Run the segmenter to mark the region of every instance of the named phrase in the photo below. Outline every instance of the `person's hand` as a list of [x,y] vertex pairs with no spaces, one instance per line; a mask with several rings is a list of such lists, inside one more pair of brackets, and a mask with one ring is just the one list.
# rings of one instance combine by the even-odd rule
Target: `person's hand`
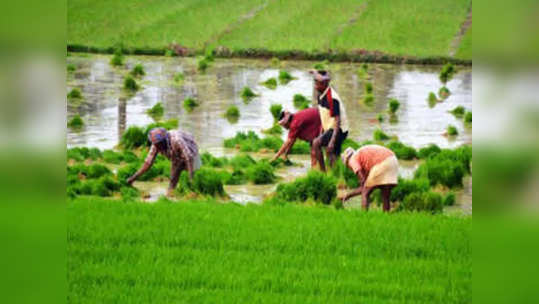
[[272,157],[269,162],[271,163],[277,160],[277,159],[276,155]]
[[345,194],[338,198],[339,199],[343,202],[343,203],[349,199],[349,198],[348,194]]
[[131,186],[135,179],[132,175],[131,178],[130,176],[127,180],[127,185]]
[[173,198],[174,196],[174,189],[168,189],[166,195],[168,198]]

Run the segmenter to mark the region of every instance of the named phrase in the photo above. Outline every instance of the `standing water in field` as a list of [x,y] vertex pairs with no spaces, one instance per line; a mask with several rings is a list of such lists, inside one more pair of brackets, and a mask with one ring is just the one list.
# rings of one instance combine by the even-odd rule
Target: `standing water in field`
[[[295,111],[293,100],[295,93],[309,97],[313,95],[312,78],[308,71],[315,63],[304,61],[282,61],[279,67],[272,66],[271,60],[257,60],[237,59],[217,60],[204,72],[198,71],[196,58],[126,56],[124,67],[113,67],[109,64],[110,56],[73,54],[67,58],[67,64],[76,66],[75,70],[68,73],[66,93],[77,87],[83,97],[77,102],[68,102],[68,120],[77,114],[84,120],[84,127],[67,131],[67,147],[82,146],[110,149],[116,146],[123,131],[133,125],[144,126],[154,121],[146,111],[160,102],[165,110],[163,119],[178,118],[180,128],[193,134],[202,150],[217,155],[230,155],[233,151],[223,148],[223,139],[234,136],[239,131],[253,130],[261,136],[261,130],[270,128],[275,123],[269,109],[272,104],[281,104],[284,109]],[[430,92],[437,92],[441,84],[438,76],[441,66],[392,65],[388,64],[369,64],[368,75],[357,76],[360,64],[337,63],[328,65],[332,75],[332,85],[342,98],[346,106],[350,130],[349,138],[358,141],[372,139],[373,130],[379,128],[389,135],[396,135],[402,143],[418,148],[434,143],[441,147],[453,148],[472,141],[472,130],[449,112],[459,105],[470,111],[472,107],[472,88],[471,67],[458,67],[458,73],[447,85],[452,95],[431,107],[427,100]],[[244,201],[259,201],[263,195],[272,191],[275,185],[257,186],[227,186],[233,199]],[[276,172],[286,181],[304,174],[310,165],[309,156],[290,156],[302,166],[288,168]],[[140,89],[133,93],[126,93],[123,87],[124,79],[137,64],[142,65],[146,74],[136,79]],[[275,89],[269,88],[262,83],[268,79],[279,77],[280,71],[287,71],[294,78],[289,83],[279,82]],[[365,94],[364,87],[367,82],[372,83],[374,101],[368,106],[361,102]],[[240,114],[237,121],[227,119],[224,114],[230,106],[237,106]],[[413,162],[401,164],[402,176],[411,176],[417,164]],[[394,116],[388,113],[388,101],[394,97],[401,105]],[[183,101],[190,96],[200,104],[189,112],[184,108]],[[241,91],[248,86],[257,96],[245,102],[241,95]],[[448,125],[455,125],[459,135],[455,137],[444,136]],[[181,72],[184,78],[179,81],[174,79]],[[385,118],[379,123],[378,116]]]

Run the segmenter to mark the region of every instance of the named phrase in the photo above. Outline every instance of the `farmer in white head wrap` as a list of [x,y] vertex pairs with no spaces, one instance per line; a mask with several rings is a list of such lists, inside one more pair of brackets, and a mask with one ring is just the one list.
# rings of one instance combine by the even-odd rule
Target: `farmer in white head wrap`
[[377,188],[381,189],[383,204],[383,211],[390,211],[390,197],[392,188],[397,185],[398,171],[399,166],[398,161],[393,151],[385,147],[377,145],[367,145],[360,148],[356,151],[351,148],[347,148],[342,155],[342,161],[348,168],[352,169],[358,178],[359,183],[359,187],[353,190],[342,197],[342,200],[345,201],[354,196],[362,194],[362,208],[367,211],[370,203],[369,198],[370,193]]

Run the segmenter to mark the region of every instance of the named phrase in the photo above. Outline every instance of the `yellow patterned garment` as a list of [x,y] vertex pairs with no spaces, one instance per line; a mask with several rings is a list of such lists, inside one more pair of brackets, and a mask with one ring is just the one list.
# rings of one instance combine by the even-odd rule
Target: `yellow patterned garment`
[[342,103],[340,98],[333,88],[329,87],[319,96],[318,101],[318,107],[323,130],[324,132],[335,127],[335,117],[340,116],[341,123],[340,127],[343,133],[348,131],[348,124],[346,112],[345,108]]

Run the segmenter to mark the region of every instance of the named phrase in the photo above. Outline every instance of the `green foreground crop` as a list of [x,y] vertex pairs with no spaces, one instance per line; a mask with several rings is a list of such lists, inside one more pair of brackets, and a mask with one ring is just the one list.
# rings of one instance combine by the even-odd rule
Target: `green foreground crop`
[[468,217],[403,213],[385,214],[378,212],[345,211],[324,207],[253,205],[242,206],[209,202],[190,202],[172,203],[164,201],[153,204],[113,201],[97,198],[77,198],[68,204],[67,261],[68,302],[91,303],[119,302],[156,303],[255,303],[462,303],[471,302],[472,290],[472,251],[471,242],[472,218]]

